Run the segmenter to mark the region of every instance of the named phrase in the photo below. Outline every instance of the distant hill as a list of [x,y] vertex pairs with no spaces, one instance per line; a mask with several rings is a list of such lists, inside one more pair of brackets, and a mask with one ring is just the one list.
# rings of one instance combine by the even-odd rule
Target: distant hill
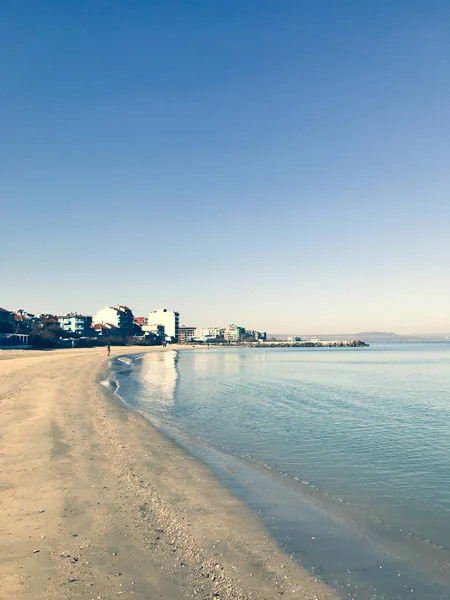
[[360,333],[324,334],[303,334],[299,333],[279,334],[268,334],[267,339],[274,337],[280,340],[284,340],[290,337],[298,336],[305,340],[313,338],[323,340],[360,340],[370,343],[420,342],[421,341],[450,341],[450,333],[426,334],[410,334],[400,335],[393,332],[358,332]]

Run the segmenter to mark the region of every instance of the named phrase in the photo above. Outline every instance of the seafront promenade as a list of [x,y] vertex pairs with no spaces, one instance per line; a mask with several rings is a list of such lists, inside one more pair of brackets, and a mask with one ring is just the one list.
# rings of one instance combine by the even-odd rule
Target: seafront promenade
[[[0,522],[0,599],[56,600],[78,598],[188,599],[268,599],[278,598],[314,600],[335,598],[334,593],[283,553],[248,509],[230,494],[207,469],[182,451],[155,429],[140,415],[126,407],[99,383],[107,377],[108,365],[105,349],[98,348],[49,351],[0,351],[0,427],[2,434],[2,478]],[[113,349],[113,355],[141,352],[165,352],[161,347],[142,349],[132,347]]]

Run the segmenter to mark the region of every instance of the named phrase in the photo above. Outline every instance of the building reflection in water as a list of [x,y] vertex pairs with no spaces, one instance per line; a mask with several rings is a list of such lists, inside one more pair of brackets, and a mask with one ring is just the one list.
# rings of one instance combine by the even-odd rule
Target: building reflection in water
[[166,352],[158,352],[146,354],[142,358],[140,375],[141,391],[139,395],[139,402],[142,404],[152,404],[152,410],[170,411],[175,401],[175,394],[178,376],[177,367],[178,353],[174,351],[168,351]]

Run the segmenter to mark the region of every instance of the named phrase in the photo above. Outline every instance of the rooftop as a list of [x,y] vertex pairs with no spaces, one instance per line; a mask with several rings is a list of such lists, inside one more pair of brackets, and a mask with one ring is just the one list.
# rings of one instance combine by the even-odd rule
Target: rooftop
[[147,324],[147,318],[145,317],[135,317],[133,322],[139,325],[143,325]]
[[108,323],[97,323],[91,326],[95,330],[100,330],[107,329],[105,330],[117,329],[121,329],[115,325]]
[[128,306],[124,305],[116,305],[112,307],[109,307],[119,312],[131,312],[131,310]]

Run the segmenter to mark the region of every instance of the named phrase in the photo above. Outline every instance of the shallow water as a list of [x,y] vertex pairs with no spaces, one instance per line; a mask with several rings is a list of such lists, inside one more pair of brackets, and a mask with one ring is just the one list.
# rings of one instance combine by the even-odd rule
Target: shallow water
[[179,353],[171,351],[115,360],[117,392],[126,402],[148,415],[154,422],[195,455],[207,462],[230,488],[254,509],[286,550],[347,598],[422,598],[432,600],[450,596],[450,343],[375,345],[369,348],[345,349],[202,349]]

